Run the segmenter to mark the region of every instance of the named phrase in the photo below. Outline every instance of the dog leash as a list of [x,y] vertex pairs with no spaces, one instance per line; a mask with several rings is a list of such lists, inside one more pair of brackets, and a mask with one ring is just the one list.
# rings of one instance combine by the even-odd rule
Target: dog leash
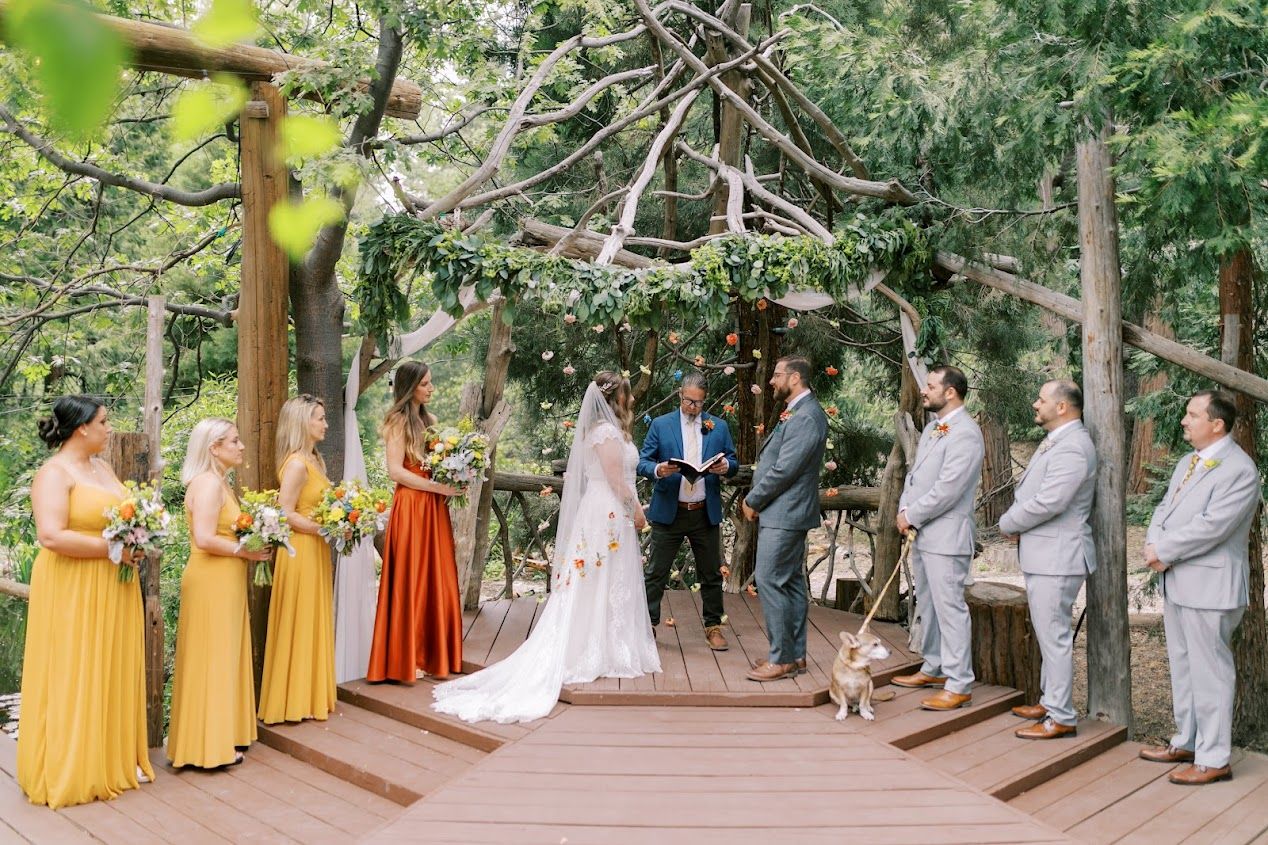
[[908,562],[910,554],[917,532],[915,528],[910,528],[903,535],[902,539],[905,540],[903,551],[892,573],[880,592],[876,595],[871,610],[867,613],[859,630],[860,634],[866,632],[870,623],[879,607],[881,600],[893,584],[898,574]]

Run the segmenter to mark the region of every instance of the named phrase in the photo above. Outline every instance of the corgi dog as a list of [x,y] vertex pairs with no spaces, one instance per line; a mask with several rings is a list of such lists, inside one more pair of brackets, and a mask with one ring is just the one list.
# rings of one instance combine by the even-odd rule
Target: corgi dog
[[848,718],[851,705],[855,706],[862,718],[869,721],[875,718],[872,707],[873,687],[870,663],[888,658],[891,653],[878,636],[864,630],[856,634],[845,631],[840,633],[841,646],[833,665],[829,697],[840,707],[835,717],[838,721]]

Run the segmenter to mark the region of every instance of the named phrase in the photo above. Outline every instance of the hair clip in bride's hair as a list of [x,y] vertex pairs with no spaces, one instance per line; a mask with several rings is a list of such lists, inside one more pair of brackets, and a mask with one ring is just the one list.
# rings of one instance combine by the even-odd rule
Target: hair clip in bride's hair
[[602,394],[606,396],[612,393],[616,386],[616,382],[610,382],[610,383],[601,385],[597,383],[596,384]]

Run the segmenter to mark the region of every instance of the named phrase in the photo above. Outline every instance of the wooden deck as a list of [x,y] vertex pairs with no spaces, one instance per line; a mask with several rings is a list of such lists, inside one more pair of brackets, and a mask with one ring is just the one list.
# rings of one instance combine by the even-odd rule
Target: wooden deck
[[[158,780],[110,801],[53,811],[29,805],[14,783],[15,743],[0,735],[0,843],[346,843],[656,843],[954,843],[1053,842],[1228,843],[1268,842],[1268,757],[1238,752],[1233,781],[1200,788],[1173,786],[1165,778],[1172,767],[1144,762],[1118,726],[1086,721],[1076,738],[1035,744],[1014,738],[1011,730],[1024,723],[1007,712],[1022,696],[1010,688],[978,684],[971,707],[944,714],[920,710],[921,690],[897,690],[894,699],[876,704],[876,721],[834,721],[835,705],[821,703],[838,630],[857,628],[859,618],[819,607],[812,612],[810,673],[767,689],[742,679],[749,659],[766,655],[759,607],[754,601],[728,595],[730,652],[716,654],[705,648],[696,595],[676,591],[668,598],[678,626],[662,630],[661,653],[666,672],[637,684],[605,682],[577,687],[544,719],[524,725],[469,724],[431,711],[432,685],[343,684],[337,712],[328,721],[261,727],[261,743],[251,748],[244,764],[219,772],[173,772],[154,751]],[[467,619],[467,654],[474,667],[508,655],[529,633],[539,606],[530,599],[492,603]],[[901,647],[906,633],[893,626],[875,626],[896,654],[882,671],[890,675],[914,661]]]

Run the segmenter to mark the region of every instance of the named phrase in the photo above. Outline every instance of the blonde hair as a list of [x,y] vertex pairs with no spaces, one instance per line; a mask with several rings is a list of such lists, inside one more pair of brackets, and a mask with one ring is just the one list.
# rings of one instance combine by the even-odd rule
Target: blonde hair
[[211,452],[212,448],[223,441],[237,426],[234,422],[222,417],[209,417],[198,422],[191,432],[180,476],[181,483],[187,485],[196,477],[206,471],[210,470],[219,472],[218,462]]
[[627,440],[632,439],[633,405],[633,393],[629,380],[620,374],[612,371],[601,371],[594,377],[593,381],[599,388],[604,397],[620,424]]
[[297,453],[313,460],[324,473],[325,471],[324,460],[316,450],[309,434],[308,427],[318,407],[324,408],[324,402],[320,399],[304,392],[286,401],[279,412],[276,436],[276,451],[277,469],[280,475],[282,466],[288,457]]

